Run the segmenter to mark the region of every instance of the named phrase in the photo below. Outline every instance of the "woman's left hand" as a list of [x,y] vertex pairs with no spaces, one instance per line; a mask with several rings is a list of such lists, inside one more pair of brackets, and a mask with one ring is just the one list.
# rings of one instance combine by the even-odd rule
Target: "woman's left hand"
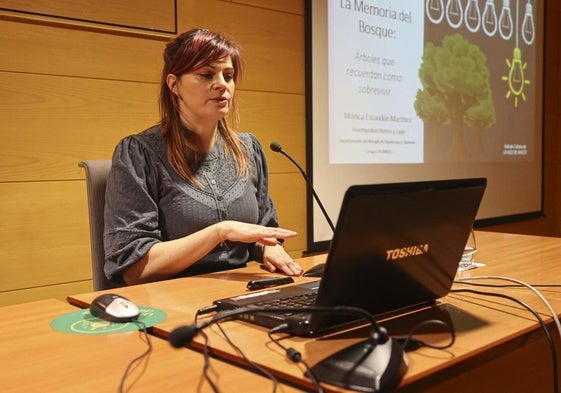
[[264,266],[268,271],[273,272],[280,271],[290,276],[300,276],[303,274],[303,270],[298,263],[297,263],[289,256],[284,248],[279,244],[272,246],[264,246],[263,255],[263,262]]

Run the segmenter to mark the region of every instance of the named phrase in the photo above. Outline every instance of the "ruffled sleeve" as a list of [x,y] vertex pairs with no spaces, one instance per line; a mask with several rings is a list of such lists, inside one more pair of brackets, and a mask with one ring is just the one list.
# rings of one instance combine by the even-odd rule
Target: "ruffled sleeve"
[[104,243],[106,260],[105,267],[106,274],[112,282],[123,283],[122,274],[125,269],[143,257],[155,243],[161,241],[161,232],[158,225],[157,178],[157,172],[152,170],[150,163],[158,157],[152,157],[155,153],[140,143],[134,135],[124,138],[117,146],[112,157],[112,166],[107,181],[104,221],[105,219]]

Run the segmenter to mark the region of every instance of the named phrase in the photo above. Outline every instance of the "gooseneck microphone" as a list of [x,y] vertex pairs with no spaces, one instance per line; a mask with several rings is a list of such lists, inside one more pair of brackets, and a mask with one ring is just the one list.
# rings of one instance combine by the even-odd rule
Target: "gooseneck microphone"
[[282,154],[286,157],[297,167],[304,178],[308,187],[311,191],[313,196],[324,216],[329,225],[333,232],[336,230],[330,218],[318,196],[315,191],[313,186],[309,180],[306,174],[297,162],[289,155],[282,149],[281,145],[277,142],[272,142],[270,145],[271,150]]
[[[251,308],[245,307],[219,312],[205,322],[186,326],[181,326],[171,331],[168,340],[172,346],[178,348],[188,345],[203,329],[224,319],[234,318],[240,315],[260,312],[297,313],[322,313],[332,315],[350,315],[368,321],[373,328],[367,340],[355,344],[331,355],[316,364],[309,372],[317,380],[347,388],[354,388],[361,387],[360,391],[381,392],[393,391],[400,383],[408,368],[408,361],[404,350],[397,341],[390,338],[385,329],[378,324],[370,313],[360,308],[347,306],[325,307],[314,306],[310,307],[259,307]],[[282,329],[274,328],[270,331],[292,333],[294,327],[288,317]],[[300,362],[300,353],[291,348],[286,354],[295,362]]]

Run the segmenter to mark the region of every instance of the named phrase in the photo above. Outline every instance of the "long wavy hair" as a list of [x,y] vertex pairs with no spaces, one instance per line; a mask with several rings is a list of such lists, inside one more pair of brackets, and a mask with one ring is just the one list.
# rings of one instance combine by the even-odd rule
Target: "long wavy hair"
[[[243,60],[239,49],[235,44],[219,34],[205,29],[194,29],[180,35],[166,45],[163,56],[164,64],[161,79],[160,102],[160,108],[162,135],[166,140],[168,160],[175,171],[182,177],[190,183],[201,186],[200,182],[195,178],[195,172],[206,155],[197,149],[193,134],[183,124],[180,117],[178,97],[169,88],[166,81],[168,75],[172,74],[179,78],[181,75],[195,71],[227,56],[231,58],[234,70],[233,80],[236,86],[241,79],[243,71]],[[224,117],[218,122],[218,130],[224,142],[224,149],[226,156],[232,159],[235,163],[240,177],[247,178],[249,172],[247,159],[243,143]],[[234,93],[231,109],[228,117],[232,119],[236,128],[239,118]]]

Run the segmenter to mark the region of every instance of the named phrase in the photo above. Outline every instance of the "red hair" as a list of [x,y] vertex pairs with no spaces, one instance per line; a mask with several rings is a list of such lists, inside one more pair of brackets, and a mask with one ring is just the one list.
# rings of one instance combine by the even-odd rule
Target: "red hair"
[[[193,184],[200,185],[195,176],[194,172],[204,158],[204,154],[198,151],[192,134],[182,123],[180,118],[178,98],[169,88],[167,82],[167,77],[170,73],[179,77],[184,74],[189,73],[229,56],[234,69],[233,81],[236,85],[241,79],[243,71],[243,61],[238,47],[221,35],[205,29],[195,29],[183,33],[167,44],[163,54],[164,62],[161,80],[160,101],[160,107],[162,134],[166,141],[168,158],[171,165],[180,176]],[[227,118],[222,118],[218,124],[218,130],[225,143],[225,154],[234,160],[238,169],[238,174],[243,177],[247,177],[249,170],[243,144],[235,132],[228,123]],[[233,97],[232,106],[231,114],[237,126],[238,115],[235,97]]]

